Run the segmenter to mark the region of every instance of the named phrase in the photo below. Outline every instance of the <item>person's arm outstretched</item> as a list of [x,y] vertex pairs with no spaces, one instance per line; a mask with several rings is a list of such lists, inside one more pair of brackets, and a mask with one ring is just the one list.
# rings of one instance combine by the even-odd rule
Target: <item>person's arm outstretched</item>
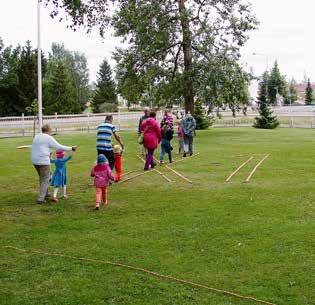
[[73,151],[75,151],[77,147],[75,146],[69,147],[71,146],[66,146],[62,145],[56,141],[53,137],[50,136],[49,139],[49,147],[56,150]]

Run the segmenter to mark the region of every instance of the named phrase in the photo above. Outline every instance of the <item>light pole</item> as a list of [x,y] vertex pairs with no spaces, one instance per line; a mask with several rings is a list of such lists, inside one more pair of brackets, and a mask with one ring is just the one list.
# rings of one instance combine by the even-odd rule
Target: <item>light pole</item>
[[40,10],[40,0],[37,0],[37,37],[38,41],[37,58],[37,64],[38,84],[38,112],[39,130],[41,133],[42,124],[43,126],[42,111],[42,76],[41,57],[41,29]]

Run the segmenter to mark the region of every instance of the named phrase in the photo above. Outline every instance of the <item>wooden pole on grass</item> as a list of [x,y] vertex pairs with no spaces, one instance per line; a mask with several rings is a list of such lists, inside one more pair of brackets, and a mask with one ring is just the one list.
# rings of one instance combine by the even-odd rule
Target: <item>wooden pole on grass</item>
[[[158,170],[154,168],[155,169],[151,169],[156,172],[163,177],[166,181],[171,182],[173,181],[171,180],[161,172]],[[145,163],[145,160],[141,157],[137,155],[138,158]]]
[[119,184],[123,183],[138,177],[148,173],[151,171],[145,171],[140,173],[139,173],[133,176],[126,179],[120,181]]
[[193,154],[192,156],[183,158],[176,160],[171,163],[172,165],[178,162],[180,162],[184,160],[187,160],[194,157],[199,155],[201,153],[195,153],[197,154]]
[[193,182],[181,174],[170,167],[166,165],[165,167],[170,170],[175,174],[183,179],[188,182],[192,184],[193,184]]
[[251,178],[254,174],[255,172],[258,168],[270,155],[271,154],[267,154],[254,168],[247,178],[245,182],[249,182]]
[[228,177],[225,182],[226,182],[230,181],[233,176],[237,173],[247,164],[255,157],[250,157],[249,159],[242,164]]

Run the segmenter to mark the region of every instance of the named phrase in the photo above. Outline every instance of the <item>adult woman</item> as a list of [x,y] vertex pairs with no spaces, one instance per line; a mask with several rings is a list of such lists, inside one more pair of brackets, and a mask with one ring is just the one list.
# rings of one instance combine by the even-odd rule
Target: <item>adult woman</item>
[[147,150],[148,151],[144,168],[144,170],[149,170],[150,166],[152,169],[155,165],[154,158],[153,159],[154,152],[161,140],[161,131],[157,121],[156,120],[156,113],[154,112],[150,112],[149,117],[149,118],[145,120],[141,126],[141,132],[142,130],[144,136],[143,143],[144,146]]

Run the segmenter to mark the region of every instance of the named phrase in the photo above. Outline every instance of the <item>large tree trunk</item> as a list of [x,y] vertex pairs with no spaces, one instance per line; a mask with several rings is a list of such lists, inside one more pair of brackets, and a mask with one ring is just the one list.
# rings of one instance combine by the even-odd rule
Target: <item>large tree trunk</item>
[[178,0],[178,4],[181,23],[183,35],[183,42],[184,64],[184,89],[185,109],[186,113],[189,112],[194,113],[194,100],[192,66],[192,60],[193,56],[192,55],[191,36],[189,20],[187,16],[187,10],[185,6],[185,0]]

